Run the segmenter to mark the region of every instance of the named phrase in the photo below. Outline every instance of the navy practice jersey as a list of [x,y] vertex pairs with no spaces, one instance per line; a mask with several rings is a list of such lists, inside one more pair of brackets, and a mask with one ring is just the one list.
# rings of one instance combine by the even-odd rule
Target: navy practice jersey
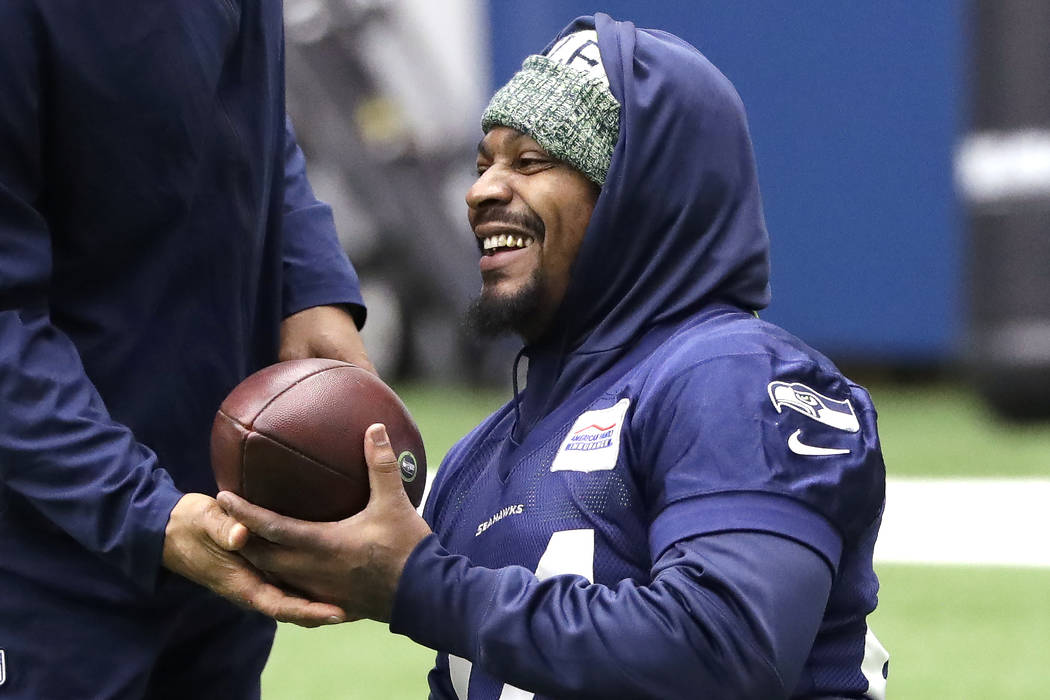
[[[753,314],[769,302],[768,240],[744,110],[732,85],[693,46],[665,32],[639,29],[601,14],[578,19],[562,32],[593,31],[610,89],[621,108],[619,138],[572,271],[569,287],[545,335],[523,349],[528,360],[527,387],[455,446],[441,466],[424,513],[435,533],[412,552],[399,584],[390,627],[440,651],[430,681],[432,697],[483,700],[538,697],[673,698],[883,697],[887,656],[865,624],[877,601],[871,555],[883,508],[885,475],[870,396],[805,343]],[[565,59],[595,61],[598,55],[588,50]]]
[[[875,607],[877,584],[870,562],[881,509],[884,473],[876,435],[875,414],[866,391],[844,379],[829,362],[780,329],[728,307],[714,307],[684,327],[656,329],[603,375],[547,416],[519,443],[511,438],[516,413],[509,403],[459,444],[445,460],[425,512],[444,548],[467,557],[472,565],[497,569],[513,565],[525,567],[541,579],[569,573],[613,589],[626,580],[643,587],[652,581],[652,566],[674,543],[709,534],[732,531],[772,533],[804,544],[819,554],[834,577],[826,609],[793,696],[870,693],[877,698],[887,657],[867,628],[865,618]],[[504,682],[462,658],[441,653],[431,682],[436,697],[507,698]],[[562,637],[555,628],[520,643],[508,628],[479,641],[479,652],[491,665],[526,667],[533,643],[558,649]],[[679,667],[692,663],[690,646],[683,641],[678,655],[663,659],[668,673],[684,673]],[[416,587],[441,587],[432,574],[412,570]],[[560,609],[566,625],[586,625],[591,616]],[[598,668],[622,652],[612,639],[605,643],[610,659],[589,661]],[[625,620],[609,619],[596,635],[613,633]],[[555,662],[549,672],[572,676]]]

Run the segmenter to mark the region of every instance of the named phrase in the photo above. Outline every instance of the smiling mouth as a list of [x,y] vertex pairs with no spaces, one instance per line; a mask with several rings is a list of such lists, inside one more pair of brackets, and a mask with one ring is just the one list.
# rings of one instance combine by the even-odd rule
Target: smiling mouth
[[526,248],[530,247],[534,242],[534,238],[528,234],[520,236],[501,234],[487,237],[481,240],[481,246],[483,255],[490,256],[502,251]]

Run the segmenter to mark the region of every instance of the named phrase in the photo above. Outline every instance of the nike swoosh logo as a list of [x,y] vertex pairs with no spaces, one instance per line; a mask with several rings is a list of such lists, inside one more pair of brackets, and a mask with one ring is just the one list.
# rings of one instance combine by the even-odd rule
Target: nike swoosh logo
[[807,445],[799,440],[801,429],[794,432],[788,439],[787,443],[789,448],[793,453],[804,456],[840,455],[850,453],[849,449],[826,448],[817,446]]

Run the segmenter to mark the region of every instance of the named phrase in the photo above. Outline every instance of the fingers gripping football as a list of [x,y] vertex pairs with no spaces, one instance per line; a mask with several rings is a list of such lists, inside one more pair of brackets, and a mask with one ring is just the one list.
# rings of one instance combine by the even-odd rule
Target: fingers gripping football
[[384,426],[376,424],[366,430],[364,446],[371,492],[367,507],[358,514],[339,522],[319,523],[292,519],[253,505],[229,492],[220,493],[219,500],[228,513],[249,528],[255,536],[241,551],[255,566],[311,598],[339,606],[349,619],[368,618],[383,621],[389,620],[394,594],[405,563],[414,547],[431,531],[409,501],[401,482],[400,469]]
[[165,534],[163,561],[167,568],[220,594],[241,606],[252,608],[278,619],[294,621],[307,627],[341,621],[345,617],[340,609],[331,605],[312,602],[287,593],[265,581],[258,570],[235,551],[245,545],[248,538],[245,527],[225,514],[213,499],[203,494],[185,494],[170,514]]
[[365,456],[368,467],[368,475],[371,492],[369,502],[370,506],[374,504],[378,507],[412,507],[403,487],[399,464],[392,448],[385,426],[381,424],[372,424],[365,432]]

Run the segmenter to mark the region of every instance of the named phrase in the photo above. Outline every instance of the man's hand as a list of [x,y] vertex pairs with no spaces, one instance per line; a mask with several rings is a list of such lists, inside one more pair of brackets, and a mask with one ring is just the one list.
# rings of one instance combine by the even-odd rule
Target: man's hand
[[215,500],[199,492],[183,495],[172,511],[166,528],[162,562],[166,568],[208,588],[243,607],[251,608],[282,621],[289,621],[309,627],[345,621],[344,611],[332,605],[309,601],[289,595],[263,580],[262,575],[235,551],[244,546],[249,538],[249,530],[223,512]]
[[352,316],[345,309],[335,306],[318,306],[305,309],[286,318],[281,325],[279,355],[280,361],[311,358],[324,358],[350,362],[375,374],[376,370],[368,357]]
[[269,573],[313,599],[336,604],[345,611],[349,619],[367,618],[385,622],[389,621],[396,588],[406,561],[417,544],[430,533],[430,529],[413,507],[403,489],[398,465],[384,426],[376,423],[366,431],[364,446],[371,492],[369,503],[363,511],[345,520],[331,523],[315,523],[288,518],[253,505],[229,492],[219,493],[219,502],[234,518],[248,526],[255,535],[241,551],[257,568]]

